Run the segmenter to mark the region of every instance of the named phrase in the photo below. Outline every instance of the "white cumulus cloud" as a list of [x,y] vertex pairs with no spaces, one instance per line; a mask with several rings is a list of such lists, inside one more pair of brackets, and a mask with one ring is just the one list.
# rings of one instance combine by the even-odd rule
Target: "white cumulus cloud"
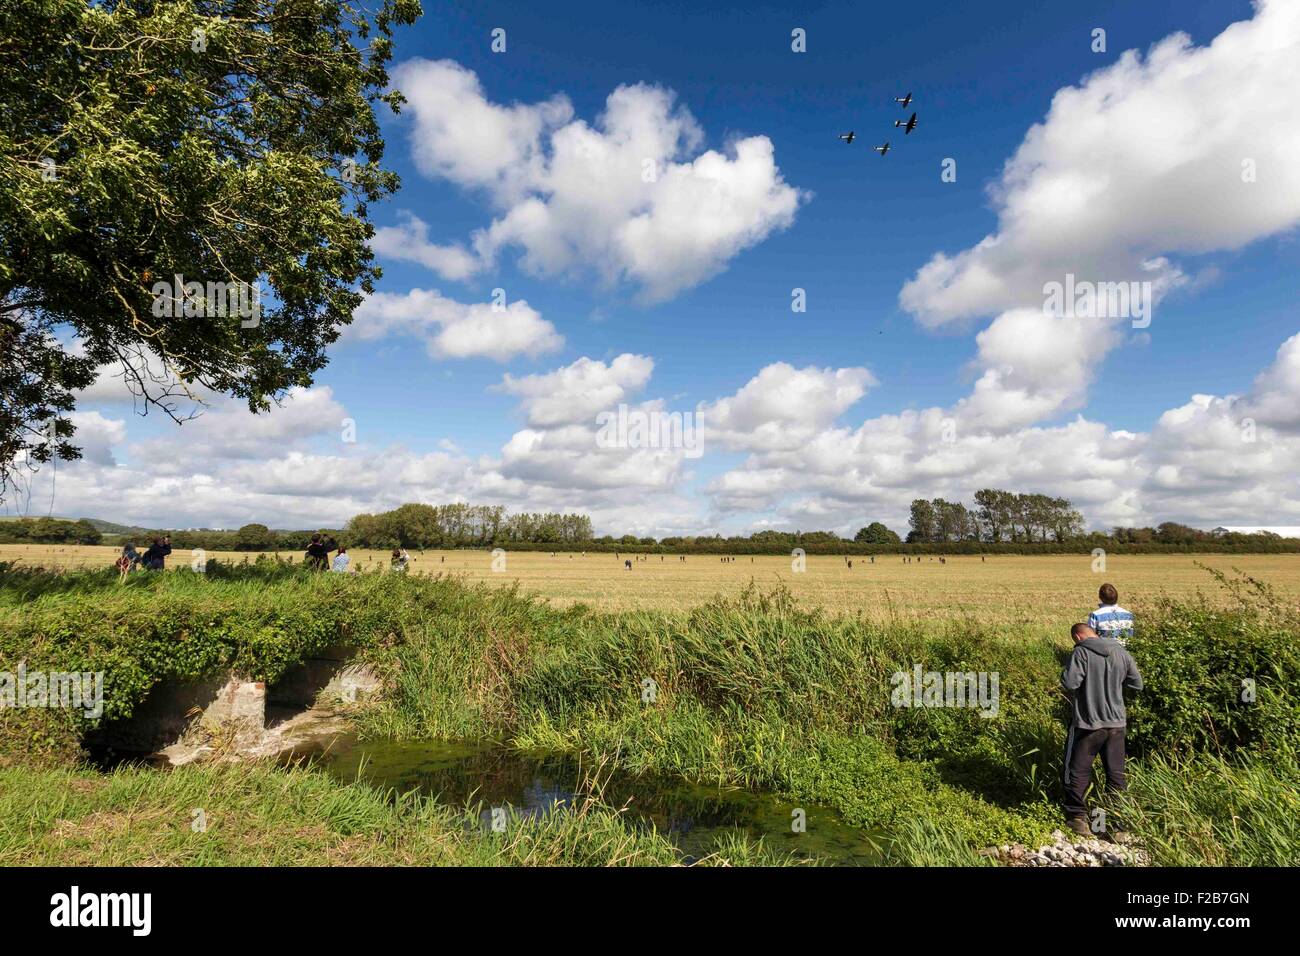
[[520,355],[535,356],[560,349],[564,341],[553,325],[521,299],[501,306],[492,303],[462,303],[444,296],[437,291],[416,288],[402,294],[380,292],[367,297],[354,314],[354,320],[344,335],[361,340],[371,340],[393,335],[407,335],[423,340],[430,355],[436,358],[489,358],[504,362]]
[[[413,121],[412,151],[420,171],[484,193],[500,214],[472,239],[481,267],[490,264],[505,249],[519,249],[524,268],[537,275],[574,275],[593,271],[606,283],[628,282],[637,286],[646,301],[662,301],[717,274],[739,253],[791,224],[806,194],[784,182],[767,136],[738,137],[723,151],[699,151],[705,135],[686,107],[677,105],[672,91],[645,84],[619,86],[607,98],[605,109],[592,125],[575,117],[571,103],[561,95],[537,104],[500,105],[489,101],[476,74],[454,62],[417,59],[401,64],[394,72],[395,83],[407,96]],[[449,279],[467,274],[460,248],[429,245],[418,222],[407,222],[400,232],[386,233],[382,241],[390,250],[397,239],[415,237],[403,258],[417,258]]]

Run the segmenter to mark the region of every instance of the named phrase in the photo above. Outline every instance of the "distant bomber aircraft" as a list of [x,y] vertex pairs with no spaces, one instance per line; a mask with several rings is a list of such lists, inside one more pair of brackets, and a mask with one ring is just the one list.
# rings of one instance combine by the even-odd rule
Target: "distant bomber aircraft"
[[846,134],[842,134],[838,137],[846,142],[846,143],[851,145],[855,137],[855,131],[851,131]]
[[890,148],[890,144],[888,141],[882,146],[874,147],[875,151],[879,152],[882,156],[886,155]]
[[905,109],[909,106],[912,99],[912,93],[909,91],[903,98],[895,97],[895,101],[901,105]]
[[917,113],[914,112],[905,124],[902,120],[895,120],[894,127],[903,127],[906,135],[915,129],[917,124]]

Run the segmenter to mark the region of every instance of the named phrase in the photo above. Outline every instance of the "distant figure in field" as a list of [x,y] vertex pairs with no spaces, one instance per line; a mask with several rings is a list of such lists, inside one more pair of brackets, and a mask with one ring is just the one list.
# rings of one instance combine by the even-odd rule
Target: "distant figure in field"
[[141,556],[132,543],[126,543],[123,548],[121,555],[115,562],[115,566],[119,572],[121,579],[125,579],[128,575],[139,567],[141,560]]
[[853,566],[853,562],[850,560],[848,560],[847,563],[849,569],[851,570]]
[[330,571],[337,573],[348,573],[350,570],[350,558],[345,547],[339,547],[338,552],[334,559]]
[[170,554],[172,550],[169,536],[164,536],[160,538],[154,538],[152,543],[141,558],[141,562],[146,570],[164,570],[165,564],[165,557]]
[[324,542],[320,533],[314,533],[305,553],[305,563],[311,570],[324,571],[328,566],[329,549]]
[[1069,829],[1080,836],[1091,837],[1085,797],[1094,760],[1100,753],[1105,771],[1105,789],[1108,794],[1122,794],[1126,787],[1125,766],[1126,709],[1123,694],[1125,688],[1140,692],[1144,684],[1136,664],[1126,649],[1114,638],[1102,636],[1088,624],[1079,623],[1072,626],[1071,633],[1075,646],[1061,679],[1062,688],[1071,696],[1071,722],[1067,733],[1064,762],[1065,812]]
[[409,568],[410,558],[405,549],[397,548],[393,549],[390,561],[390,569],[394,571],[405,573]]
[[1113,637],[1123,644],[1134,636],[1134,617],[1132,613],[1118,605],[1118,592],[1114,584],[1104,583],[1099,590],[1099,607],[1089,615],[1088,626],[1104,637]]
[[629,571],[632,570],[632,560],[625,560],[624,563],[625,569]]

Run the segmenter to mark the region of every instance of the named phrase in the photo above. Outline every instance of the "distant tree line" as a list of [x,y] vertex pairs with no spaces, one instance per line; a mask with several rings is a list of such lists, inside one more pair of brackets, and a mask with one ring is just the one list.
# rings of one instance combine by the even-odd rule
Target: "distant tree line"
[[521,543],[560,546],[579,545],[592,540],[592,525],[589,516],[578,514],[544,513],[508,513],[504,507],[454,503],[444,505],[406,504],[385,513],[356,515],[347,525],[346,536],[354,546],[374,548],[450,548],[506,546]]
[[343,528],[277,530],[255,522],[234,530],[134,530],[126,534],[100,533],[90,521],[47,518],[0,521],[0,542],[147,544],[151,538],[169,533],[176,550],[202,548],[211,551],[300,552],[317,530],[345,547],[442,549],[501,547],[516,550],[576,550],[596,552],[787,554],[799,547],[809,554],[1079,553],[1101,548],[1114,553],[1216,552],[1231,553],[1300,553],[1300,541],[1265,532],[1256,534],[1205,531],[1169,521],[1152,528],[1115,528],[1110,532],[1084,532],[1082,516],[1067,499],[986,489],[976,492],[971,506],[938,498],[913,500],[906,540],[878,520],[861,527],[851,540],[829,531],[761,531],[749,536],[594,536],[589,516],[573,513],[510,513],[502,506],[409,503],[384,513],[355,515]]
[[0,522],[0,543],[64,543],[90,545],[99,544],[103,538],[101,532],[86,519],[71,520],[41,517],[37,518],[22,518]]

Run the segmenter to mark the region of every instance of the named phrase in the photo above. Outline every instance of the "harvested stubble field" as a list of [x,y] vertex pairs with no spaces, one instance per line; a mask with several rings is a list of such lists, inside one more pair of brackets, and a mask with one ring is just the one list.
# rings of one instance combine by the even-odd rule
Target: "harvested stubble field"
[[[794,573],[790,556],[739,556],[727,563],[718,555],[651,555],[508,551],[504,571],[492,571],[493,557],[487,550],[411,551],[413,574],[448,574],[496,585],[518,584],[523,590],[538,593],[559,608],[582,603],[607,612],[633,609],[685,611],[719,595],[734,596],[752,582],[763,588],[785,583],[802,606],[819,606],[832,613],[862,614],[870,619],[937,623],[970,618],[1003,626],[1020,634],[1055,633],[1072,622],[1086,618],[1102,581],[1113,581],[1121,591],[1121,603],[1139,613],[1162,597],[1180,600],[1202,593],[1211,604],[1224,599],[1201,565],[1228,573],[1234,569],[1272,585],[1285,600],[1300,602],[1300,555],[1108,555],[1105,572],[1094,572],[1092,555],[980,556],[924,556],[907,563],[899,555],[851,556],[851,570],[843,556],[807,556],[805,572]],[[111,565],[119,550],[110,546],[0,545],[0,560],[53,568],[96,568]],[[388,552],[358,549],[349,552],[358,571],[379,571],[388,568]],[[257,560],[256,552],[207,552],[207,558],[232,563]],[[190,564],[190,553],[178,548],[168,560],[169,568]],[[301,562],[301,553],[280,552],[281,559]],[[630,557],[634,562],[631,572],[622,563]]]

